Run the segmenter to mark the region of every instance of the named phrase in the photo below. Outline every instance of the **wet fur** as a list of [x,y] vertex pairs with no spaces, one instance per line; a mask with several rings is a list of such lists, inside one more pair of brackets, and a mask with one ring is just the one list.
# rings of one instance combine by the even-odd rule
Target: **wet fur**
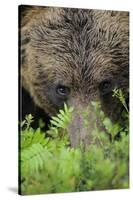
[[[55,114],[62,105],[65,100],[71,106],[80,105],[84,107],[89,104],[91,100],[100,100],[104,111],[113,119],[116,120],[120,119],[121,107],[118,101],[112,98],[112,92],[108,95],[101,95],[99,88],[100,83],[105,80],[111,80],[114,87],[122,88],[128,99],[129,77],[129,12],[124,12],[95,10],[64,8],[36,7],[29,7],[21,6],[20,32],[21,38],[21,72],[22,86],[29,94],[35,104],[50,116]],[[69,99],[62,100],[54,99],[55,84],[62,84],[67,86],[71,89],[71,93]]]

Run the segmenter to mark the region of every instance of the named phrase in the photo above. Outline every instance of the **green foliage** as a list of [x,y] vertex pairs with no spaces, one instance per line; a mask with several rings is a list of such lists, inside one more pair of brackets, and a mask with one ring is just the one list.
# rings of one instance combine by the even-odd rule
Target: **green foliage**
[[57,128],[61,128],[66,129],[68,124],[69,124],[69,123],[71,119],[71,114],[73,110],[73,108],[68,108],[66,104],[64,102],[64,110],[59,110],[59,115],[58,113],[56,117],[52,117],[52,120],[50,121],[52,125],[56,126]]
[[[128,115],[126,115],[127,120],[123,127],[117,123],[114,124],[103,112],[98,102],[91,102],[92,110],[96,113],[92,121],[94,127],[92,131],[92,141],[88,148],[84,151],[81,146],[75,149],[71,148],[68,136],[68,132],[67,128],[70,122],[73,111],[73,108],[68,108],[66,104],[64,104],[64,109],[59,111],[59,114],[51,119],[51,123],[48,131],[43,132],[40,128],[34,130],[31,126],[33,119],[31,115],[26,116],[25,120],[21,123],[20,142],[20,168],[21,178],[20,189],[22,194],[37,194],[46,193],[65,192],[84,191],[106,189],[110,189],[129,188],[129,171],[128,167],[129,157],[129,134]],[[119,132],[121,136],[119,140],[115,140],[115,135]],[[121,103],[125,105],[125,101],[122,100]],[[85,120],[87,115],[83,113]],[[127,113],[127,106],[124,106]],[[117,91],[117,96],[119,99],[119,94]],[[96,125],[100,123],[100,126]],[[111,141],[109,138],[111,135]]]
[[71,113],[73,112],[73,108],[71,107],[72,108],[68,108],[66,104],[64,102],[64,110],[59,110],[59,114],[56,115],[58,116],[53,116],[51,120],[50,119],[51,125],[49,131],[46,133],[53,134],[54,132],[54,137],[56,133],[56,136],[59,132],[59,129],[62,128],[64,132],[65,132],[67,128],[69,123],[71,120]]
[[123,93],[121,89],[116,89],[116,88],[112,91],[114,92],[113,97],[117,97],[125,108],[128,114],[128,112],[129,112],[127,107],[126,100],[124,99],[126,99],[124,94]]

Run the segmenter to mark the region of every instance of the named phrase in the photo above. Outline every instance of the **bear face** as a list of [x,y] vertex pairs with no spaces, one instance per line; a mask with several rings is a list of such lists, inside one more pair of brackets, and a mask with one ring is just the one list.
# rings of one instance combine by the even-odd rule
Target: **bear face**
[[[31,7],[21,19],[21,50],[22,54],[21,65],[22,86],[28,91],[36,105],[38,106],[51,116],[56,114],[66,101],[69,106],[73,106],[77,110],[85,110],[92,100],[97,100],[101,102],[102,108],[107,115],[114,121],[119,120],[122,108],[118,100],[112,97],[112,90],[115,88],[122,88],[125,93],[128,97],[129,79],[129,37],[128,12],[105,11],[67,8],[53,8]],[[72,146],[76,146],[81,139],[87,141],[85,130],[82,127],[82,117],[75,112],[70,129],[70,137]],[[77,127],[80,131],[79,136],[76,135]]]

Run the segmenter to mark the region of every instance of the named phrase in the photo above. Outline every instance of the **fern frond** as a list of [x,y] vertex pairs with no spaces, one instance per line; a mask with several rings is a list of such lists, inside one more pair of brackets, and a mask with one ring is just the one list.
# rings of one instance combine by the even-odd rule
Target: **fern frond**
[[36,130],[35,131],[31,128],[28,130],[26,130],[22,131],[21,136],[21,147],[22,149],[25,148],[29,147],[31,144],[35,144],[38,143],[43,145],[44,146],[48,143],[49,139],[49,137],[46,138],[44,133],[42,133],[40,128],[39,128]]
[[68,107],[64,102],[64,108],[63,110],[59,110],[59,114],[57,114],[57,116],[52,117],[52,120],[50,121],[52,126],[54,126],[58,128],[61,128],[66,129],[71,119],[71,113],[73,112],[73,108],[71,107],[72,108],[68,108]]
[[114,92],[113,97],[117,97],[120,101],[124,107],[127,113],[129,114],[129,111],[126,103],[126,99],[124,94],[121,89],[116,89],[116,88],[112,91]]
[[48,152],[46,148],[42,147],[44,146],[38,143],[34,144],[32,144],[29,148],[25,149],[22,151],[21,152],[20,156],[21,168],[21,172],[23,176],[30,175],[34,175],[34,173],[38,173],[39,171],[43,169],[45,162],[45,157],[51,156],[50,152]]

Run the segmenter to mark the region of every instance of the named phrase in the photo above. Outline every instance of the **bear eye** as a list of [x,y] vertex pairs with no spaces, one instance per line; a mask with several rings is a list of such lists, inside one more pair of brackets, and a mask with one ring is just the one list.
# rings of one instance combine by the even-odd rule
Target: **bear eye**
[[70,89],[68,87],[60,85],[58,85],[56,89],[56,93],[62,97],[67,97],[70,91]]
[[110,93],[112,90],[112,84],[110,80],[104,80],[106,81],[102,81],[99,86],[100,91],[102,95],[104,95]]

